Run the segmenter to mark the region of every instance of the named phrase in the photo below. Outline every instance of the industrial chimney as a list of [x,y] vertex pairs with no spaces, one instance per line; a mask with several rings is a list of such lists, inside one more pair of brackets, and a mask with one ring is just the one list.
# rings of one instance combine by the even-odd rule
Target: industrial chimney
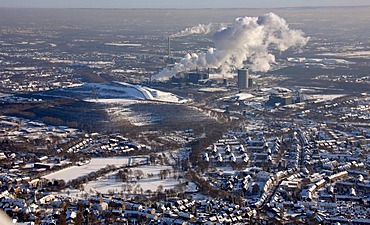
[[171,57],[171,41],[169,36],[168,38],[168,59],[172,58]]

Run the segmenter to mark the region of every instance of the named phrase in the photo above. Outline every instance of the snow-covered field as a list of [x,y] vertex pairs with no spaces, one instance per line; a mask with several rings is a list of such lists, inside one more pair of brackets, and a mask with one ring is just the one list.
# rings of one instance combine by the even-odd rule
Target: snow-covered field
[[81,166],[74,166],[55,172],[50,174],[43,177],[44,178],[51,180],[56,179],[62,179],[66,181],[67,182],[69,181],[88,174],[92,172],[96,171],[107,166],[108,165],[114,165],[118,167],[120,166],[127,165],[130,158],[126,157],[113,157],[111,158],[92,158],[89,164],[88,164]]
[[121,82],[115,82],[118,84],[122,85],[123,87],[136,89],[138,91],[144,96],[146,100],[151,100],[164,102],[177,103],[184,103],[188,102],[188,100],[171,93],[158,90],[143,86],[130,84]]
[[308,94],[304,95],[310,100],[314,100],[316,103],[330,101],[334,100],[334,99],[346,96],[346,95],[337,94],[327,95],[322,94],[312,95],[306,95]]
[[[140,166],[131,168],[132,171],[139,170],[143,171],[143,178],[135,181],[135,183],[129,182],[130,183],[116,181],[115,176],[115,172],[109,174],[98,179],[98,180],[89,182],[84,185],[84,190],[87,192],[92,192],[107,193],[110,191],[114,191],[117,193],[122,191],[123,185],[127,184],[133,187],[139,186],[144,192],[148,190],[152,191],[156,191],[160,185],[164,189],[171,189],[180,182],[180,181],[173,178],[172,167],[168,166],[149,166]],[[50,180],[57,179],[62,179],[67,182],[90,173],[96,171],[109,165],[114,165],[118,167],[124,165],[128,165],[129,157],[113,157],[111,158],[93,158],[90,163],[82,166],[73,166],[50,174],[43,177]],[[166,179],[160,179],[160,170],[167,170],[171,172]],[[69,190],[70,193],[78,193],[78,190]]]
[[[172,168],[169,166],[141,166],[139,167],[132,168],[133,171],[138,170],[142,170],[145,176],[141,179],[134,182],[136,183],[127,182],[129,183],[123,182],[119,182],[115,180],[114,174],[110,174],[99,179],[95,181],[91,181],[84,185],[84,191],[91,192],[108,193],[109,191],[113,191],[117,193],[121,192],[128,183],[133,189],[139,185],[140,189],[141,187],[144,193],[146,190],[156,191],[160,185],[163,187],[163,190],[168,189],[172,189],[175,185],[179,183],[179,181],[170,176],[166,179],[161,180],[159,174],[161,170],[168,170],[172,171]],[[147,174],[153,174],[152,178],[148,178]]]
[[303,57],[299,58],[287,58],[288,61],[294,63],[315,63],[332,64],[355,64],[355,62],[353,62],[342,59],[324,58],[325,59],[315,58],[306,58]]
[[92,97],[84,99],[87,101],[93,102],[108,103],[115,103],[120,102],[123,100],[145,100],[162,102],[175,103],[185,103],[189,101],[189,100],[176,95],[169,92],[162,91],[139,85],[137,85],[121,82],[115,82],[111,84],[90,83],[86,83],[82,89],[72,90],[75,92],[84,94],[88,94]]
[[254,97],[254,95],[247,93],[239,93],[237,94],[225,97],[224,97],[220,100],[230,99],[245,100],[250,99]]
[[110,46],[125,47],[141,47],[142,45],[143,44],[133,43],[105,43],[105,45]]
[[318,54],[318,55],[323,56],[345,57],[348,58],[369,58],[370,56],[370,51],[350,51],[346,52],[341,52],[337,53],[327,52]]
[[148,87],[120,82],[115,82],[111,84],[103,84],[91,83],[85,84],[83,88],[73,90],[74,92],[83,94],[90,97],[84,98],[84,101],[106,104],[110,105],[105,109],[113,122],[120,121],[123,117],[131,124],[135,126],[143,126],[157,123],[160,119],[149,112],[133,112],[128,106],[141,103],[149,102],[157,102],[158,104],[165,103],[171,103],[180,104],[188,102],[189,100],[178,96],[174,94],[154,89]]
[[207,92],[211,93],[216,92],[227,92],[228,90],[228,89],[221,87],[204,87],[206,88],[201,88],[197,91],[203,92]]

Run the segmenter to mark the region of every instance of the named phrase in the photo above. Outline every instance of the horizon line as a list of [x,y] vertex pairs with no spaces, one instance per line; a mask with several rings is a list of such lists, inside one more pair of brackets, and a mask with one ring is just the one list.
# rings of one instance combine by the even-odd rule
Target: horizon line
[[287,9],[320,8],[351,8],[370,7],[370,3],[366,5],[359,5],[337,6],[319,6],[321,5],[315,6],[299,6],[265,7],[244,7],[240,8],[236,7],[218,7],[214,8],[210,7],[190,8],[184,7],[185,8],[169,7],[135,7],[130,8],[118,7],[113,8],[111,7],[106,7],[108,8],[102,7],[11,7],[7,6],[7,7],[0,6],[0,9],[94,9],[115,10],[208,10],[229,9],[234,9],[232,10],[239,9]]

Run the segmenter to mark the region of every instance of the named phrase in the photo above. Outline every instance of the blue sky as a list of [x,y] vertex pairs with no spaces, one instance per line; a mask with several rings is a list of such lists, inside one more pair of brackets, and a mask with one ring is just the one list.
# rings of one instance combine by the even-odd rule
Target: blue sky
[[370,0],[292,0],[0,0],[0,7],[23,7],[30,8],[28,7],[37,8],[263,8],[286,7],[313,6],[349,6],[370,5]]

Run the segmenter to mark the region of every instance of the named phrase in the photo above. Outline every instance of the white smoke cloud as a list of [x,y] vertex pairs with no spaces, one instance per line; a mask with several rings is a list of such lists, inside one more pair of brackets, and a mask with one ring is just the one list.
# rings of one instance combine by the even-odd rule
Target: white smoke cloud
[[225,25],[221,24],[215,24],[209,23],[211,24],[200,24],[196,26],[188,28],[175,34],[171,35],[172,38],[181,37],[187,36],[195,34],[208,34],[217,30],[223,27]]
[[[265,72],[269,70],[271,64],[275,62],[275,56],[270,52],[273,50],[285,51],[292,47],[299,47],[303,46],[308,42],[309,38],[304,36],[303,32],[299,30],[294,30],[289,28],[285,20],[273,13],[269,13],[259,17],[244,17],[236,18],[234,22],[229,26],[219,30],[213,34],[213,40],[215,48],[211,48],[206,52],[188,54],[178,63],[172,69],[165,69],[152,78],[156,80],[167,80],[176,74],[176,73],[197,68],[205,68],[210,67],[221,68],[224,73],[230,73],[231,68],[239,68],[243,67],[245,61],[251,62],[251,70]],[[200,31],[207,32],[207,29],[197,29],[189,28],[188,31],[185,30],[179,33],[190,35]]]

